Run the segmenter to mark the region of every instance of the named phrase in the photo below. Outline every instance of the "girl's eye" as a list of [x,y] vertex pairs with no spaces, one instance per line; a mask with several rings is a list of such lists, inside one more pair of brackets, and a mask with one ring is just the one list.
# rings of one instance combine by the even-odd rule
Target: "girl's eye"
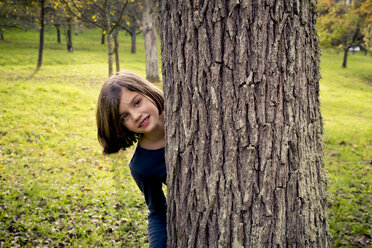
[[140,99],[135,102],[135,106],[139,106],[141,102],[141,99]]
[[126,114],[123,114],[121,117],[121,118],[124,122],[128,117],[130,115]]

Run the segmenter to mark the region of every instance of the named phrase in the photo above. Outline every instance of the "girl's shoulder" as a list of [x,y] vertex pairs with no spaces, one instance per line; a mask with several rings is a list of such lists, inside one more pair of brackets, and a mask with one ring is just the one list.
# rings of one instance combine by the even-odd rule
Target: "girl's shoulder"
[[133,155],[129,163],[129,165],[132,175],[136,175],[142,177],[151,177],[165,174],[166,168],[165,163],[164,148],[153,150],[149,150],[141,147],[137,145]]
[[151,164],[160,162],[165,160],[164,154],[165,150],[165,148],[164,147],[159,149],[152,150],[148,149],[142,147],[137,144],[135,150],[129,163],[130,167],[136,166],[144,164]]

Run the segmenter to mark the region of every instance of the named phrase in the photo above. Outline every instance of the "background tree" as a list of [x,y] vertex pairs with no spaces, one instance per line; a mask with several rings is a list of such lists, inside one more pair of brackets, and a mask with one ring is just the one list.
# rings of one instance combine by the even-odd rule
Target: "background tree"
[[105,44],[105,36],[106,32],[104,30],[101,35],[101,43],[102,45]]
[[367,50],[371,52],[372,52],[372,0],[365,0],[365,1],[361,3],[360,9],[360,13],[362,18],[362,33],[364,37],[364,45],[366,49]]
[[39,0],[40,2],[40,34],[39,49],[37,67],[37,69],[38,71],[42,64],[43,49],[44,43],[44,33],[45,19],[44,21],[45,15],[45,0]]
[[365,48],[364,33],[368,33],[368,24],[366,21],[366,16],[363,15],[361,11],[361,6],[364,1],[351,1],[353,2],[344,1],[336,2],[332,0],[320,0],[318,6],[320,15],[318,23],[321,45],[325,47],[331,47],[343,50],[344,56],[342,66],[347,67],[347,60],[348,52],[351,47],[360,47]]
[[39,70],[42,64],[43,51],[44,47],[44,40],[45,24],[47,19],[52,20],[53,13],[55,12],[55,9],[54,9],[52,0],[38,0],[39,5],[38,5],[40,13],[39,20],[38,18],[40,25],[40,32],[39,49],[37,66],[36,70]]
[[108,53],[108,57],[109,75],[113,75],[113,55],[114,51],[113,44],[113,39],[112,35],[115,30],[118,26],[117,24],[121,22],[123,15],[125,9],[128,1],[116,0],[98,0],[94,1],[86,0],[62,0],[63,3],[65,3],[70,13],[79,19],[85,22],[93,24],[102,29],[102,32],[106,34],[107,38]]
[[38,1],[15,0],[0,0],[0,39],[4,41],[4,31],[9,28],[15,27],[25,29],[25,30],[30,29],[37,29],[38,25],[37,20],[40,14],[39,8]]
[[67,50],[70,52],[74,51],[73,50],[72,33],[72,26],[75,25],[79,25],[77,24],[78,20],[75,17],[70,14],[67,7],[64,3],[59,0],[52,0],[51,4],[52,6],[50,13],[50,17],[49,18],[51,23],[56,27],[57,33],[57,42],[60,43],[61,41],[61,27],[66,38]]
[[116,68],[116,72],[119,72],[120,70],[119,52],[119,41],[118,37],[119,33],[119,29],[118,28],[113,32],[114,44],[114,48],[115,60]]
[[[44,33],[45,25],[49,23],[55,24],[59,28],[63,22],[62,19],[71,19],[63,8],[59,7],[60,1],[58,0],[37,0],[33,1],[19,0],[0,1],[0,28],[3,32],[4,28],[17,27],[24,29],[38,29],[40,33],[37,65],[36,69],[38,70],[42,65],[44,42]],[[71,35],[67,42],[69,51],[72,51],[72,46]],[[60,41],[60,37],[57,35],[57,41]],[[0,35],[3,39],[2,31]],[[69,26],[68,22],[65,26]]]
[[133,1],[129,2],[124,15],[123,21],[120,25],[120,27],[128,33],[131,37],[131,53],[136,53],[136,36],[142,32],[141,22],[143,10],[143,6],[142,1]]
[[158,1],[152,0],[143,0],[143,7],[142,26],[145,46],[146,62],[146,78],[150,81],[154,82],[159,81],[159,76],[158,55],[157,34],[155,25],[156,7],[155,3]]
[[319,103],[319,50],[316,29],[316,1],[310,1],[201,1],[173,1],[160,2],[162,65],[166,112],[166,155],[168,191],[168,247],[325,247],[329,245],[328,236],[326,202],[326,180],[322,155],[322,122]]

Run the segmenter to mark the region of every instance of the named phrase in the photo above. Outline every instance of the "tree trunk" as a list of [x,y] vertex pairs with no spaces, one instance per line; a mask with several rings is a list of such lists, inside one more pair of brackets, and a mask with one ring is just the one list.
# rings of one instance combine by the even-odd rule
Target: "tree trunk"
[[67,48],[68,52],[73,52],[72,35],[72,27],[71,20],[72,19],[68,18],[67,31]]
[[119,52],[119,45],[118,36],[119,32],[117,31],[115,31],[113,36],[114,40],[114,45],[115,43],[114,49],[115,55],[116,71],[117,72],[121,71],[120,70]]
[[75,24],[74,27],[74,34],[77,35],[78,35],[79,31],[79,27],[78,24]]
[[349,47],[348,47],[344,50],[344,54],[342,66],[344,68],[348,67],[347,66],[347,60]]
[[143,5],[144,3],[144,8],[142,20],[144,40],[145,45],[146,67],[146,78],[150,81],[154,82],[159,80],[158,57],[158,53],[157,36],[155,27],[154,18],[152,12],[154,8],[154,0],[144,0]]
[[132,27],[131,32],[131,53],[134,54],[136,53],[136,35],[137,37],[136,31],[136,27],[134,27],[136,26]]
[[102,33],[101,38],[101,43],[102,45],[105,44],[105,35],[106,34]]
[[41,10],[40,21],[41,26],[40,29],[40,33],[39,50],[37,66],[37,70],[39,70],[42,64],[43,51],[44,39],[44,22],[45,10],[44,6],[45,0],[40,0],[40,6]]
[[60,25],[58,24],[55,25],[57,32],[57,42],[60,43],[61,43],[61,38],[60,29]]
[[329,247],[329,238],[326,205],[326,178],[323,161],[322,138],[322,122],[319,103],[319,49],[316,31],[316,1],[252,1],[196,1],[191,5],[189,1],[159,1],[160,6],[162,61],[165,101],[167,182],[168,186],[167,199],[168,247],[315,247]]
[[2,28],[0,28],[0,40],[4,40],[4,37]]
[[113,75],[113,49],[112,34],[109,34],[108,32],[107,37],[108,53],[108,64],[109,72],[109,76]]

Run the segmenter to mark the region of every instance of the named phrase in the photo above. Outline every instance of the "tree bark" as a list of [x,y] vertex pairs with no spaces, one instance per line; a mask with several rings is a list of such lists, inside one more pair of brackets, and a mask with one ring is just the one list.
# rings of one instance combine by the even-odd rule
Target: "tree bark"
[[68,18],[67,29],[67,48],[68,52],[73,52],[72,35],[72,29],[71,18]]
[[43,51],[44,39],[44,25],[45,7],[44,9],[45,0],[40,0],[41,15],[40,16],[40,25],[41,25],[40,29],[40,33],[39,50],[37,66],[37,70],[39,70],[42,64]]
[[109,72],[109,76],[113,75],[113,49],[112,34],[109,34],[108,32],[107,37],[108,53],[108,64]]
[[154,82],[159,81],[158,56],[158,52],[157,37],[155,26],[154,18],[152,13],[154,8],[154,0],[144,0],[143,2],[144,8],[142,20],[144,40],[145,47],[146,65],[146,78],[150,81]]
[[252,1],[189,1],[160,1],[161,39],[166,128],[167,199],[168,247],[329,247],[329,237],[326,206],[326,175],[324,170],[322,140],[323,133],[319,97],[319,49],[316,31],[316,1]]
[[115,31],[113,36],[114,40],[114,46],[115,44],[114,48],[115,56],[116,72],[119,72],[120,70],[119,52],[119,43],[118,36],[119,32],[117,31]]
[[101,43],[102,45],[105,44],[105,35],[106,34],[102,33],[101,38]]
[[134,25],[131,30],[131,53],[134,54],[136,53],[136,36],[137,36],[136,32],[136,28]]
[[58,24],[55,25],[57,32],[57,42],[60,43],[61,43],[60,25]]
[[344,53],[342,67],[345,68],[347,67],[347,60],[349,47],[347,47],[344,51]]

